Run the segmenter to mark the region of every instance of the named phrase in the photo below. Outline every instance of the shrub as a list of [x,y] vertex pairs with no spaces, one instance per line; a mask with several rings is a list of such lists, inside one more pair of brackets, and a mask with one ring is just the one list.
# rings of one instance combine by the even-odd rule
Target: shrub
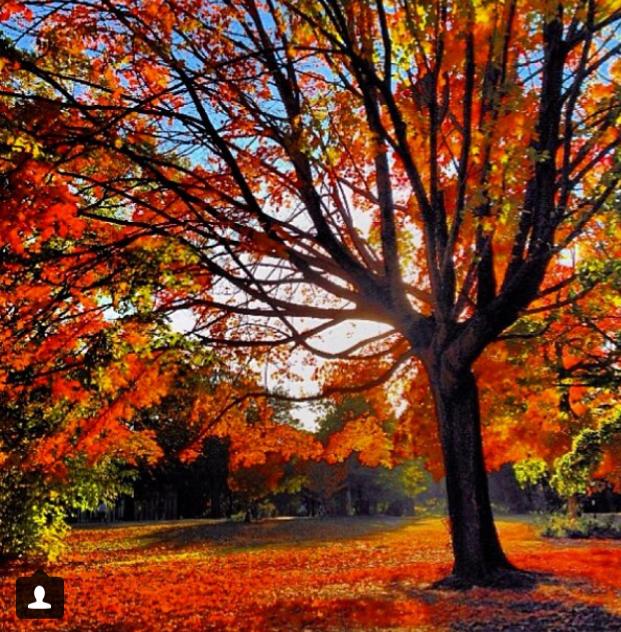
[[31,556],[38,557],[57,558],[63,547],[62,542],[67,530],[66,513],[62,505],[62,499],[56,488],[45,484],[41,475],[36,472],[24,472],[17,468],[7,468],[0,475],[0,550],[3,557],[20,556],[27,553]]
[[621,524],[615,524],[615,519],[613,515],[606,518],[598,518],[591,516],[572,517],[565,515],[553,515],[546,522],[541,533],[544,537],[555,538],[621,538]]
[[64,539],[69,528],[67,521],[70,514],[77,510],[95,509],[102,500],[112,504],[120,493],[129,491],[128,483],[134,474],[119,464],[108,459],[96,464],[88,464],[82,457],[68,462],[68,476],[63,479],[50,479],[37,470],[25,470],[17,464],[4,466],[0,471],[0,558],[27,556],[37,558],[56,559],[64,549]]

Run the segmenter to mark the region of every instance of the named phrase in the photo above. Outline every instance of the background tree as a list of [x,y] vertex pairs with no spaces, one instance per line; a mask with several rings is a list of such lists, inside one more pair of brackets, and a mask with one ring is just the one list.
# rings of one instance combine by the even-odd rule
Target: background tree
[[601,290],[611,291],[613,299],[605,303],[594,300],[589,296],[569,306],[551,322],[540,350],[542,365],[548,376],[544,382],[558,409],[557,417],[561,432],[560,440],[548,443],[550,449],[545,454],[533,449],[526,462],[518,464],[521,477],[524,481],[547,478],[558,493],[567,501],[568,511],[571,516],[577,515],[580,507],[580,499],[593,490],[597,480],[604,480],[613,487],[619,487],[621,467],[621,435],[619,429],[619,356],[620,350],[618,330],[620,315],[618,301],[620,276],[618,265],[611,269],[598,261],[589,273],[600,276]]
[[[237,386],[229,364],[226,386],[214,394],[225,375],[207,348],[194,352],[152,308],[152,293],[165,287],[160,268],[174,260],[174,249],[126,234],[124,228],[78,216],[79,198],[68,180],[56,171],[54,151],[44,152],[23,127],[55,125],[55,110],[46,107],[28,112],[10,103],[2,103],[4,117],[0,135],[0,168],[2,209],[0,217],[0,414],[0,552],[3,556],[35,553],[55,557],[61,550],[69,516],[78,510],[93,510],[103,501],[111,505],[122,492],[128,492],[139,466],[153,474],[154,464],[171,445],[154,431],[154,424],[141,423],[145,413],[177,405],[175,450],[191,449],[191,439],[213,446],[213,435],[230,436],[243,429],[247,408],[239,407],[236,425],[232,414],[224,414],[214,428],[191,426],[191,407],[207,403],[197,399],[197,385],[202,378],[203,394],[224,402]],[[187,418],[183,416],[175,380],[183,379]],[[261,432],[279,431],[278,422],[256,429],[255,440],[259,441]],[[295,449],[296,433],[283,443],[290,454]],[[212,453],[206,468],[228,457]],[[168,429],[160,414],[159,434],[165,436]],[[226,484],[226,462],[219,486]],[[220,497],[213,491],[212,509]],[[262,446],[251,448],[260,456]]]
[[196,435],[203,430],[192,419],[192,409],[201,390],[213,391],[221,377],[216,357],[212,353],[190,348],[178,357],[174,384],[156,405],[141,410],[135,421],[135,427],[152,431],[162,451],[162,458],[155,466],[147,461],[140,463],[139,485],[145,489],[159,492],[169,486],[176,490],[179,515],[185,518],[208,516],[212,518],[223,518],[229,489],[227,485],[229,454],[229,443],[226,436],[210,436],[204,437],[195,457],[190,461],[180,459],[179,455],[191,444],[197,445]]
[[414,510],[414,498],[426,489],[429,477],[422,460],[403,457],[402,437],[395,437],[395,417],[385,397],[376,397],[374,401],[357,395],[341,397],[324,411],[319,420],[316,435],[324,446],[324,459],[317,462],[306,462],[301,465],[306,479],[304,486],[311,515],[320,508],[328,514],[363,515],[386,513],[397,515],[413,514]]
[[119,320],[112,322],[103,317],[111,297],[100,289],[109,271],[99,254],[85,250],[89,223],[77,217],[76,201],[68,185],[37,152],[36,144],[11,127],[11,118],[7,116],[2,134],[5,145],[0,161],[0,176],[3,182],[0,239],[0,443],[0,556],[39,554],[54,557],[61,551],[69,513],[79,509],[93,509],[103,500],[112,500],[126,487],[132,476],[128,466],[139,458],[151,461],[159,452],[150,435],[133,431],[128,424],[136,407],[156,400],[167,381],[156,360],[138,343],[145,338],[144,328]]
[[[63,149],[57,167],[83,196],[82,215],[168,239],[187,252],[172,274],[197,280],[191,291],[162,292],[155,300],[155,311],[194,310],[194,335],[209,343],[260,355],[270,348],[273,361],[297,346],[320,356],[351,360],[358,381],[345,374],[340,389],[349,392],[378,384],[419,362],[425,370],[433,397],[446,476],[455,563],[453,573],[459,584],[486,583],[510,566],[500,546],[491,514],[483,456],[478,390],[472,367],[484,350],[530,306],[572,300],[573,275],[561,272],[569,248],[577,249],[592,225],[609,222],[611,196],[618,184],[619,48],[612,36],[621,16],[617,3],[606,0],[471,2],[360,1],[336,0],[211,2],[146,0],[125,4],[102,0],[86,4],[52,1],[11,3],[2,9],[9,38],[1,43],[5,98],[29,104],[38,99],[62,113],[63,125],[36,131],[41,147]],[[382,332],[335,353],[322,347],[317,336],[350,320],[382,323]],[[42,97],[33,86],[41,81],[49,91]],[[91,168],[104,154],[108,168]]]
[[[221,518],[232,509],[232,502],[241,500],[244,508],[271,494],[278,488],[296,486],[291,477],[285,476],[286,464],[297,458],[306,459],[317,458],[322,451],[310,432],[299,429],[287,408],[279,401],[274,409],[262,410],[250,399],[245,406],[229,407],[230,393],[244,392],[249,388],[256,388],[253,372],[234,371],[214,353],[199,344],[185,341],[184,348],[176,352],[174,384],[156,405],[143,408],[134,421],[134,429],[153,432],[164,456],[155,468],[147,461],[142,464],[141,479],[143,484],[155,489],[171,484],[178,492],[180,514],[186,517],[207,515],[212,518]],[[216,418],[228,406],[229,412]],[[230,497],[235,490],[236,498]]]

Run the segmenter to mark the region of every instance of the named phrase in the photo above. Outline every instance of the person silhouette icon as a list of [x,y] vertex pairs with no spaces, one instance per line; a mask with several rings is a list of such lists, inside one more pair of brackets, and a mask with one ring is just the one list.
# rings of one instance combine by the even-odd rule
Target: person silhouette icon
[[[64,607],[65,599],[63,578],[50,576],[46,574],[44,570],[39,568],[30,576],[16,578],[15,587],[15,608],[17,617],[21,619],[61,619],[64,615]],[[5,629],[0,622],[0,631]]]
[[52,605],[44,601],[45,593],[45,589],[42,585],[37,585],[34,590],[35,601],[27,605],[27,608],[33,610],[51,609]]

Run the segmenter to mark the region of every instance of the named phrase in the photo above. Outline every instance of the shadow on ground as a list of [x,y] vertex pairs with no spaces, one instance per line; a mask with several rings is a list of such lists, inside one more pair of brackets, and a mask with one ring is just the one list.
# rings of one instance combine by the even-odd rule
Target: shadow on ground
[[494,616],[492,608],[486,619],[455,623],[450,628],[452,632],[616,632],[621,631],[621,618],[610,613],[600,606],[595,606],[581,603],[569,604],[558,602],[543,602],[527,600],[512,604],[508,608],[513,616],[508,618],[503,611]]
[[144,547],[164,546],[171,550],[201,544],[231,550],[256,549],[269,547],[290,546],[311,546],[326,542],[344,541],[381,534],[409,526],[413,523],[414,518],[395,518],[383,516],[362,521],[355,518],[292,519],[288,520],[276,519],[247,524],[242,522],[216,521],[193,522],[186,525],[181,522],[169,523],[161,528],[147,529],[133,541],[140,543],[137,548]]
[[596,605],[552,599],[531,598],[520,591],[503,591],[493,597],[469,599],[467,591],[458,596],[452,591],[425,590],[409,591],[409,598],[389,597],[355,599],[351,598],[283,600],[261,612],[266,630],[277,630],[286,625],[292,630],[346,632],[369,630],[429,631],[474,632],[621,632],[621,618]]

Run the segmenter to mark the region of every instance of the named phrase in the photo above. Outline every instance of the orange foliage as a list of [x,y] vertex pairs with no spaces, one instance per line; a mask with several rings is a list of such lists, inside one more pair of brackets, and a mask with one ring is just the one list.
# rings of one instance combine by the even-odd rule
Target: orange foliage
[[[164,316],[191,309],[196,332],[207,345],[231,347],[231,366],[247,366],[270,357],[286,375],[292,347],[314,348],[314,336],[351,320],[376,320],[393,333],[327,356],[351,358],[323,381],[326,395],[366,384],[374,413],[351,420],[328,445],[326,456],[338,461],[353,449],[370,465],[413,453],[424,455],[436,477],[443,471],[432,405],[421,366],[430,373],[436,398],[443,399],[439,381],[464,379],[474,363],[482,394],[486,458],[490,468],[536,454],[550,460],[568,447],[572,429],[564,426],[561,391],[543,388],[551,373],[533,346],[522,359],[509,344],[489,345],[522,314],[576,301],[586,275],[572,260],[596,262],[618,236],[607,213],[618,179],[614,159],[619,147],[617,74],[616,49],[607,47],[620,18],[617,2],[452,2],[439,11],[434,3],[334,3],[327,15],[322,3],[209,2],[199,1],[51,2],[3,2],[0,17],[16,44],[2,44],[1,84],[28,108],[0,107],[18,133],[6,137],[14,195],[0,216],[0,246],[8,248],[15,261],[2,271],[0,306],[13,314],[9,328],[0,329],[0,351],[10,370],[0,374],[0,389],[14,383],[13,375],[33,367],[46,376],[58,370],[58,355],[74,369],[88,341],[108,327],[103,301],[111,312]],[[73,407],[64,428],[34,446],[32,462],[53,469],[69,449],[84,448],[93,456],[135,435],[126,431],[136,410],[159,401],[171,377],[147,351],[136,355],[124,349],[122,360],[107,363],[94,397],[70,375],[52,379],[53,402]],[[200,429],[183,456],[195,455],[208,432],[231,439],[233,464],[245,467],[319,451],[308,437],[272,423],[267,403],[249,404],[254,381],[220,385],[197,398],[191,421]],[[13,283],[13,277],[27,255],[41,255],[54,240],[71,243],[54,264]],[[54,335],[26,335],[57,302],[72,315],[53,309]],[[573,388],[565,415],[585,413],[594,402]],[[391,396],[400,415],[392,446],[383,432]],[[128,345],[142,345],[145,333],[133,322],[123,336]],[[575,365],[582,354],[568,347],[559,362],[564,371]],[[385,393],[376,384],[391,377],[398,393]]]
[[[195,521],[109,528],[77,529],[70,535],[70,553],[60,562],[45,570],[65,578],[66,610],[63,621],[46,623],[45,630],[108,629],[163,632],[180,630],[255,631],[415,629],[446,632],[458,625],[531,630],[544,618],[554,629],[615,630],[621,621],[621,606],[617,593],[621,580],[621,544],[613,541],[590,543],[563,540],[553,544],[537,537],[532,525],[500,521],[499,527],[511,560],[523,567],[546,574],[534,589],[513,591],[476,588],[463,593],[431,589],[430,584],[444,575],[450,567],[450,549],[447,530],[441,521],[339,519],[274,521],[251,525],[217,524]],[[0,592],[0,627],[15,630],[42,629],[38,622],[21,622],[14,617],[14,578],[32,572],[20,564],[7,568]]]

